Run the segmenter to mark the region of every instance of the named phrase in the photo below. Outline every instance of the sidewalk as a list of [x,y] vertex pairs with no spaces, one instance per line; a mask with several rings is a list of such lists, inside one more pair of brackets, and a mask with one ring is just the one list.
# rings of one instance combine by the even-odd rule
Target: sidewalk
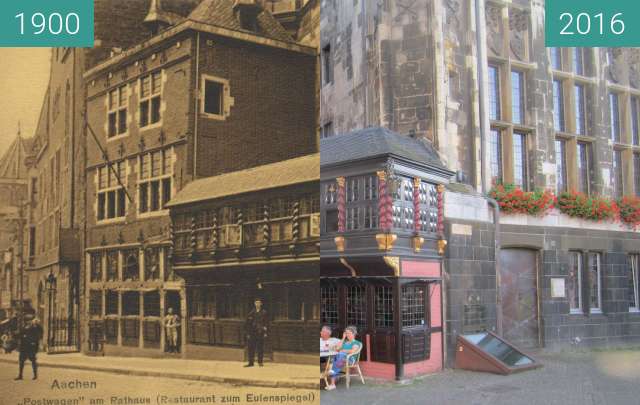
[[[39,352],[38,359],[39,366],[47,368],[60,368],[112,373],[139,376],[149,376],[201,381],[235,385],[244,385],[279,388],[319,389],[318,367],[309,365],[296,365],[277,363],[265,363],[264,367],[243,368],[243,362],[195,360],[138,358],[134,357],[116,357],[112,356],[98,357],[86,356],[80,353],[47,355]],[[18,354],[14,352],[10,354],[0,354],[0,363],[18,363]],[[27,361],[27,370],[30,370],[30,365]]]

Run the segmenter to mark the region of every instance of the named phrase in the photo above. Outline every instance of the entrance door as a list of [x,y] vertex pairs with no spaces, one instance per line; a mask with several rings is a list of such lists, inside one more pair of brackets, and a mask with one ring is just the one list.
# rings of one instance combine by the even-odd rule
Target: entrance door
[[501,291],[503,322],[503,337],[517,346],[528,348],[539,346],[538,330],[537,273],[537,251],[522,249],[502,249],[500,253],[500,261]]
[[[167,291],[165,297],[165,308],[166,312],[164,315],[166,316],[170,307],[175,315],[176,313],[179,317],[180,325],[177,329],[177,343],[176,345],[180,352],[182,352],[182,327],[186,327],[186,319],[182,319],[181,304],[181,299],[179,291]],[[170,351],[169,342],[169,337],[167,336],[165,340],[166,344],[165,351]],[[165,317],[163,318],[163,326],[164,324]]]

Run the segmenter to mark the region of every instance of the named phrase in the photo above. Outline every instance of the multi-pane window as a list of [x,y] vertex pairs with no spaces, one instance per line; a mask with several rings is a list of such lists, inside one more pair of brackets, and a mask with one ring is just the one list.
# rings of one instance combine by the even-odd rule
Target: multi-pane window
[[364,229],[374,229],[378,228],[378,210],[376,206],[371,205],[367,205],[364,209]]
[[161,71],[157,71],[140,78],[140,97],[139,110],[140,118],[139,122],[141,127],[145,127],[159,122],[161,118],[161,104],[162,82],[162,76]]
[[624,194],[623,169],[622,150],[614,150],[613,153],[613,193],[616,198],[621,198]]
[[160,294],[158,290],[146,292],[143,295],[143,316],[160,316]]
[[102,316],[102,290],[90,290],[89,295],[89,314],[92,316]]
[[345,186],[346,202],[352,202],[359,200],[359,178],[350,178],[345,180]]
[[144,255],[145,280],[155,280],[160,278],[160,256],[161,248],[155,247],[147,248],[146,247]]
[[138,249],[132,249],[123,252],[123,276],[124,280],[130,280],[135,281],[139,279],[139,260]]
[[123,85],[110,91],[108,94],[108,137],[112,137],[123,134],[127,131],[127,114],[128,98],[127,85]]
[[490,134],[489,144],[490,148],[490,164],[491,176],[492,184],[498,184],[502,183],[503,179],[502,166],[502,143],[500,130],[496,129],[491,129]]
[[586,105],[585,86],[581,84],[574,84],[575,108],[575,131],[577,134],[584,135],[586,134]]
[[570,312],[580,312],[582,308],[582,266],[582,252],[569,252],[569,272],[567,289],[570,308]]
[[573,71],[576,75],[580,75],[583,76],[585,72],[584,65],[584,49],[582,48],[573,48]]
[[171,179],[173,172],[170,149],[166,150],[161,150],[141,155],[139,159],[139,163],[140,167],[138,184],[139,194],[139,212],[143,213],[162,210],[171,197],[171,191],[172,183]]
[[355,230],[359,229],[359,215],[360,211],[359,207],[355,206],[357,207],[350,207],[346,208],[346,230]]
[[122,294],[122,315],[140,315],[140,291],[124,291]]
[[97,221],[103,220],[124,217],[126,212],[126,196],[124,187],[126,180],[125,161],[120,161],[107,166],[107,165],[97,168],[98,180],[97,203]]
[[610,114],[610,123],[611,139],[616,142],[620,142],[620,120],[619,101],[619,97],[617,93],[612,92],[609,94]]
[[107,281],[113,281],[118,279],[118,257],[119,255],[117,250],[107,252],[106,261],[106,273]]
[[558,70],[562,70],[562,49],[557,47],[550,48],[551,65],[553,69]]
[[102,265],[102,252],[95,252],[90,254],[90,263],[91,269],[90,278],[91,282],[97,282],[102,281],[102,276],[103,272]]
[[567,168],[566,163],[567,159],[566,152],[566,141],[562,139],[556,139],[555,143],[556,165],[556,173],[557,189],[558,193],[560,192],[567,191]]
[[628,280],[628,291],[629,311],[640,311],[640,278],[639,280],[640,272],[640,255],[636,254],[629,255]]
[[526,135],[521,133],[513,133],[513,184],[523,189],[527,189],[527,162],[526,139]]
[[489,111],[490,119],[495,120],[499,120],[501,117],[501,108],[500,87],[499,68],[493,65],[489,65],[488,69],[489,89]]
[[631,109],[631,125],[632,133],[631,131],[632,138],[631,140],[633,145],[640,146],[640,121],[639,123],[640,117],[639,118],[640,110],[640,98],[636,96],[632,96],[630,100]]
[[338,305],[337,290],[336,286],[332,285],[325,285],[321,287],[320,291],[321,309],[321,315],[320,319],[322,324],[332,325],[336,325],[338,322]]
[[590,194],[590,184],[591,162],[590,143],[580,142],[577,145],[577,187],[579,192],[586,194]]
[[366,290],[364,286],[356,285],[347,286],[346,299],[346,323],[357,327],[360,329],[366,327]]
[[640,196],[640,153],[634,153],[633,157],[634,173],[634,184],[635,192],[636,196]]
[[563,86],[561,80],[553,80],[553,100],[554,122],[554,129],[557,131],[565,131],[564,116]]
[[393,315],[393,290],[391,286],[375,286],[375,328],[386,328],[394,326]]
[[512,106],[512,122],[519,124],[524,124],[525,106],[525,96],[524,73],[519,71],[511,71],[512,100],[511,98]]
[[377,199],[377,191],[378,186],[377,177],[378,176],[372,175],[364,177],[364,200],[372,200]]
[[190,289],[189,304],[189,315],[192,317],[215,318],[216,312],[216,291],[212,288],[207,288],[202,287]]
[[426,308],[425,306],[426,286],[420,285],[407,285],[402,287],[402,326],[407,327],[424,326],[426,323]]
[[599,253],[589,252],[588,256],[589,284],[590,298],[590,308],[591,312],[601,312],[602,306],[601,265],[601,254]]
[[105,308],[106,315],[118,315],[118,306],[119,296],[118,291],[114,290],[107,290],[105,298],[106,303]]

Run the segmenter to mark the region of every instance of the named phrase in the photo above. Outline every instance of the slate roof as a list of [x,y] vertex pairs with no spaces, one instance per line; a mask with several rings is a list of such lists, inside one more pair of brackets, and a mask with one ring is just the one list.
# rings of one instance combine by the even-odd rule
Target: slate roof
[[0,178],[7,179],[27,179],[27,171],[25,163],[25,159],[31,150],[33,142],[33,138],[23,138],[22,136],[18,135],[0,159]]
[[398,134],[385,128],[374,127],[355,131],[322,139],[320,143],[321,159],[321,166],[325,166],[376,157],[387,156],[393,156],[402,158],[419,163],[447,169],[441,161],[436,150],[429,143],[407,136]]
[[320,158],[318,154],[313,154],[292,159],[220,175],[196,180],[188,184],[171,199],[166,206],[170,207],[248,193],[315,181],[319,181],[320,173]]
[[[212,25],[236,31],[250,32],[242,28],[234,12],[234,8],[235,0],[204,0],[189,14],[188,19],[194,21]],[[259,29],[259,35],[273,39],[291,42],[293,39],[279,22],[273,16],[269,11],[263,10],[257,17]]]

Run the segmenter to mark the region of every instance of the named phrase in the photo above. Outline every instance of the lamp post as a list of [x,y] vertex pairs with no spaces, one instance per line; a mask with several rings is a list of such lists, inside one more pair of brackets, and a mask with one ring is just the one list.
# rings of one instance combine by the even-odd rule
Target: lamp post
[[57,284],[57,280],[52,270],[51,270],[48,276],[45,280],[45,287],[48,293],[48,305],[47,334],[48,338],[47,339],[48,345],[47,349],[49,350],[54,344],[53,322],[54,309],[53,308],[55,301],[55,296]]

